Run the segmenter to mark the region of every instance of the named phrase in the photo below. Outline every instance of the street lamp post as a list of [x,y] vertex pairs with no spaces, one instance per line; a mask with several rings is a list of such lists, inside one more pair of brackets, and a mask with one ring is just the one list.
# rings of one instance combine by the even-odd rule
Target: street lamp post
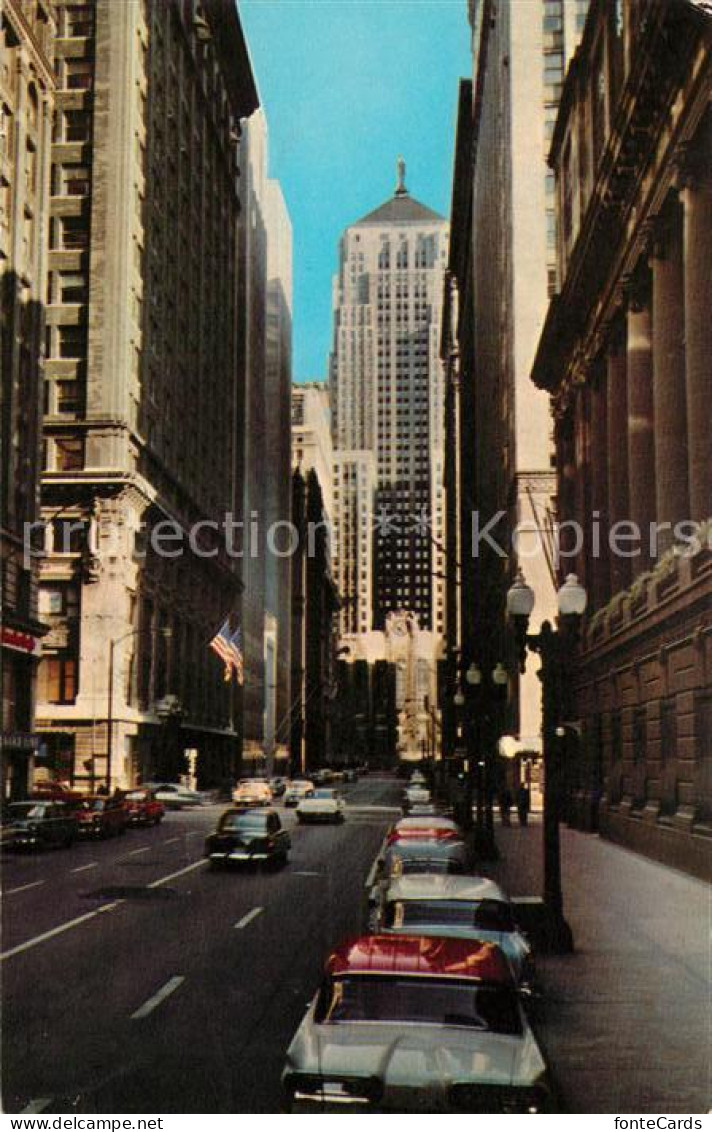
[[548,918],[547,932],[551,949],[560,952],[572,952],[574,944],[571,929],[564,917],[561,878],[560,837],[559,830],[561,779],[561,753],[568,689],[567,670],[577,641],[580,619],[586,608],[588,594],[575,575],[571,573],[557,593],[558,628],[554,629],[548,621],[544,621],[538,634],[527,633],[529,618],[534,608],[535,596],[519,571],[507,595],[507,612],[514,626],[518,648],[520,671],[525,672],[527,649],[538,654],[541,660],[543,757],[545,778],[543,835],[544,902]]
[[[140,628],[134,628],[118,638],[110,639],[109,644],[107,711],[107,737],[106,760],[106,789],[111,792],[113,738],[114,722],[113,714],[114,694],[114,660],[116,646],[132,637],[136,636],[140,633]],[[165,640],[169,640],[173,631],[167,626],[160,630]]]
[[[484,687],[483,673],[473,660],[465,673],[465,681],[476,697],[474,758],[477,775],[477,802],[476,847],[479,858],[495,860],[499,857],[494,832],[493,798],[494,788],[493,759],[496,736],[492,718],[497,706],[492,693]],[[496,697],[508,683],[508,674],[501,662],[497,662],[489,677]]]

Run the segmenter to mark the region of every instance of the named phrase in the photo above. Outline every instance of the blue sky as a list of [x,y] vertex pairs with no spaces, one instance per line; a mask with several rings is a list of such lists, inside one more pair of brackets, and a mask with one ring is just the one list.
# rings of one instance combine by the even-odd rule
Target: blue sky
[[470,39],[466,0],[239,0],[239,6],[270,128],[270,173],[281,181],[294,228],[294,377],[302,381],[326,376],[331,334],[331,280],[336,267],[338,240],[343,229],[390,196],[395,186],[397,156],[402,153],[407,163],[407,185],[413,195],[445,216],[449,214],[458,80],[471,74]]

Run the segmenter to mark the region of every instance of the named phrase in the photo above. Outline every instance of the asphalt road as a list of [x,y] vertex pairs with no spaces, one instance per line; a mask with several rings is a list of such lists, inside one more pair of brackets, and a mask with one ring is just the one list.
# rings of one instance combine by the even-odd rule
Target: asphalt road
[[[93,1113],[266,1113],[280,1111],[279,1079],[287,1046],[318,984],[326,953],[345,936],[361,931],[363,883],[396,806],[400,789],[396,780],[370,777],[345,788],[349,810],[344,825],[295,827],[289,867],[279,872],[210,872],[203,859],[203,839],[224,806],[168,814],[160,828],[131,830],[125,837],[30,855],[4,855],[2,962],[3,1003],[2,1096],[4,1112]],[[295,825],[293,812],[283,811],[288,827]]]

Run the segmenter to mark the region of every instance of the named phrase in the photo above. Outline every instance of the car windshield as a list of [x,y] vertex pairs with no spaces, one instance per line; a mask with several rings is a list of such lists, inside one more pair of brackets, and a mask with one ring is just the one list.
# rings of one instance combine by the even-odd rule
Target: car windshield
[[414,857],[397,857],[391,860],[388,867],[389,873],[393,876],[415,874],[461,874],[465,871],[463,862],[459,858],[445,857]]
[[225,813],[220,821],[219,828],[219,832],[234,832],[243,831],[247,829],[254,830],[256,829],[261,830],[265,828],[266,824],[266,815],[262,814],[238,813]]
[[315,1020],[318,1024],[336,1024],[366,1022],[413,1023],[463,1027],[502,1034],[518,1035],[522,1033],[521,1019],[515,992],[511,988],[451,979],[361,975],[326,980],[318,999]]
[[13,821],[18,820],[24,820],[32,818],[40,818],[44,816],[45,812],[45,806],[30,802],[22,803],[12,804],[9,811],[9,819]]
[[135,791],[127,793],[126,798],[127,801],[143,801],[148,800],[149,796],[147,792],[143,791]]
[[315,799],[328,800],[334,800],[336,796],[334,791],[329,789],[317,789],[313,795]]
[[509,906],[501,901],[487,899],[479,901],[439,900],[433,901],[425,900],[392,901],[388,904],[386,912],[386,927],[398,929],[415,925],[470,928],[500,932],[510,932],[516,930]]

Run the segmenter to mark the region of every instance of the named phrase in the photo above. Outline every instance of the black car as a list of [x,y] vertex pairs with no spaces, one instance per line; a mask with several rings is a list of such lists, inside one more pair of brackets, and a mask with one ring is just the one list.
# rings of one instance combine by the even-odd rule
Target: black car
[[4,818],[4,829],[3,844],[13,848],[40,848],[54,846],[69,847],[75,840],[77,833],[77,818],[74,809],[66,803],[59,801],[46,801],[28,800],[10,804]]
[[289,834],[282,826],[278,813],[274,809],[263,810],[231,808],[224,812],[220,817],[216,831],[206,839],[205,853],[213,867],[235,863],[272,864],[276,866],[287,864],[291,843]]

